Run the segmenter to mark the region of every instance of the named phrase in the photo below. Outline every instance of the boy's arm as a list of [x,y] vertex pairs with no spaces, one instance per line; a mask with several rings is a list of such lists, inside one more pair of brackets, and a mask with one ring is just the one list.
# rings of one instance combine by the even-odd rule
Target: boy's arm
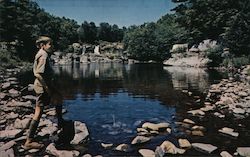
[[50,96],[51,94],[51,93],[45,81],[40,73],[36,73],[35,76],[39,81],[39,83],[40,81],[43,87]]

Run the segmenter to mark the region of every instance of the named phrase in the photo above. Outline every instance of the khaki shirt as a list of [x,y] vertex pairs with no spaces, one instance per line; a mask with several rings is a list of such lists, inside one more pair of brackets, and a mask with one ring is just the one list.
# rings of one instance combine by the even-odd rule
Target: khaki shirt
[[[37,53],[35,57],[33,68],[33,72],[36,77],[36,74],[40,74],[43,78],[47,86],[50,87],[52,78],[53,76],[53,71],[50,64],[49,58],[47,52],[42,49],[40,49]],[[41,82],[36,78],[34,82],[34,89],[37,94],[44,93],[45,91],[43,86]]]

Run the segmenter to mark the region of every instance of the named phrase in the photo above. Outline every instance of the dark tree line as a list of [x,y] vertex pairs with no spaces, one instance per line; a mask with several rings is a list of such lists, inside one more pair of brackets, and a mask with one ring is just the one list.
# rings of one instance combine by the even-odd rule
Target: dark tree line
[[110,25],[107,23],[101,23],[100,27],[96,27],[95,23],[91,22],[89,23],[85,21],[80,27],[75,20],[69,19],[64,17],[60,18],[60,17],[53,16],[41,9],[36,2],[28,0],[0,0],[0,42],[11,42],[16,41],[17,46],[17,50],[15,55],[23,60],[28,60],[32,61],[36,50],[35,43],[36,38],[41,35],[45,35],[50,36],[53,40],[56,50],[60,50],[63,51],[69,47],[67,46],[75,42],[83,42],[92,43],[99,40],[112,41],[121,41],[123,38],[124,29],[120,29],[117,25]]

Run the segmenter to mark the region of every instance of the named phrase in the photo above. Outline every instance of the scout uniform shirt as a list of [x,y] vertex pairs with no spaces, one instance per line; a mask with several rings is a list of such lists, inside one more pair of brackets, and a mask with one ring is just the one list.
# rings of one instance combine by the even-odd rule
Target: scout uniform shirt
[[[49,88],[50,88],[51,82],[53,75],[53,71],[51,67],[49,59],[48,54],[45,50],[41,49],[40,49],[36,55],[35,58],[33,67],[33,71],[34,75],[39,74],[41,75],[45,82],[48,87]],[[44,93],[45,91],[41,82],[36,78],[34,82],[34,89],[37,94]]]

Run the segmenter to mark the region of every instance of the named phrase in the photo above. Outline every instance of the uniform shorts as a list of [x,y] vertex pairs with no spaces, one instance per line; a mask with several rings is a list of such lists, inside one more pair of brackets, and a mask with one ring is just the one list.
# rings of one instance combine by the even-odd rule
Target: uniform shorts
[[50,102],[50,98],[51,99],[47,92],[43,92],[45,93],[38,93],[37,96],[37,103],[35,103],[41,107],[48,106],[49,106]]

